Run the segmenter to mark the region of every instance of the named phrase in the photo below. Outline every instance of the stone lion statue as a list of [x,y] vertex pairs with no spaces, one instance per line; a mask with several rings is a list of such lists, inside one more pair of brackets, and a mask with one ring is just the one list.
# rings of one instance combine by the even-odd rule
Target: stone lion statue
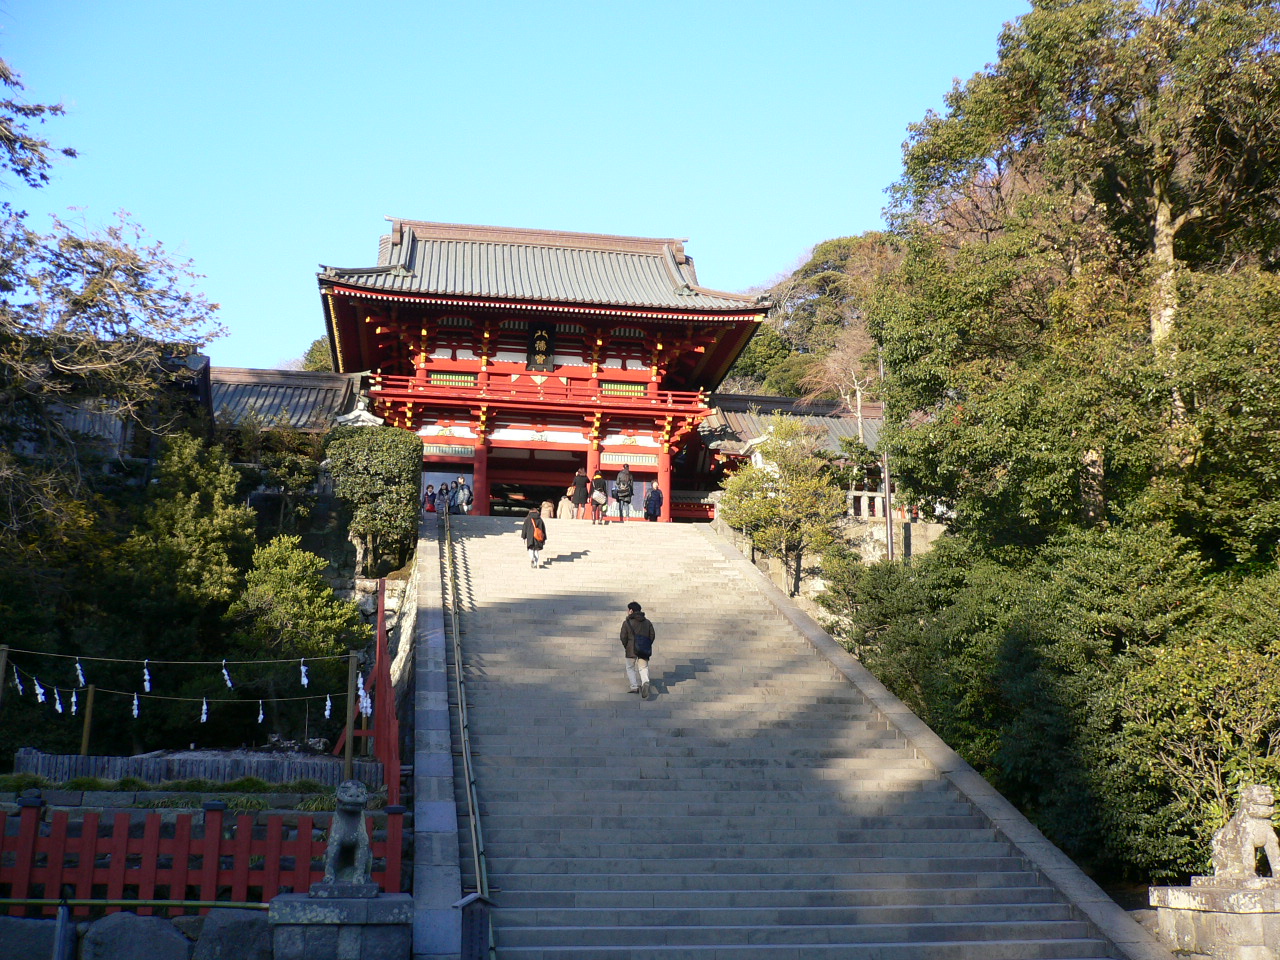
[[1280,847],[1271,820],[1275,808],[1272,788],[1264,785],[1249,785],[1242,788],[1240,805],[1235,814],[1212,838],[1212,860],[1215,878],[1239,880],[1257,878],[1256,863],[1256,850],[1265,850],[1273,877],[1280,877]]
[[325,867],[323,882],[328,883],[340,882],[361,884],[369,882],[372,868],[372,856],[364,815],[369,793],[364,784],[357,780],[347,780],[339,785],[336,792],[337,806],[331,821],[324,863]]

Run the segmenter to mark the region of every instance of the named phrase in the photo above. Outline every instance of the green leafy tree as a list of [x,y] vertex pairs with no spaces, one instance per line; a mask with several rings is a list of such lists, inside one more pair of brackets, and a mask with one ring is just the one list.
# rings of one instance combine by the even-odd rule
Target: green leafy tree
[[313,341],[302,358],[301,368],[306,371],[323,372],[332,372],[334,368],[330,348],[329,338],[325,336]]
[[790,594],[798,594],[806,556],[835,542],[838,522],[845,512],[844,494],[826,473],[824,461],[817,455],[819,443],[816,433],[796,418],[776,415],[769,420],[769,437],[758,447],[762,463],[744,466],[727,481],[718,507],[727,523],[746,532],[759,549],[782,560],[791,582]]
[[758,327],[754,335],[731,369],[720,390],[743,393],[760,393],[768,388],[766,384],[774,368],[788,359],[793,353],[786,341],[770,323],[766,322]]
[[1040,0],[1002,35],[998,63],[952,91],[945,110],[913,128],[892,213],[905,258],[874,285],[868,304],[869,328],[886,358],[887,430],[900,497],[952,508],[951,537],[908,567],[857,568],[835,554],[826,566],[834,624],[852,650],[1068,853],[1112,875],[1173,879],[1203,868],[1209,839],[1239,784],[1250,778],[1276,783],[1275,607],[1280,438],[1274,384],[1280,364],[1275,275],[1280,224],[1276,167],[1267,160],[1280,139],[1277,99],[1280,12],[1274,5],[1240,0],[1148,4],[1118,0]]
[[[244,590],[228,609],[226,617],[235,646],[248,658],[323,658],[344,654],[369,642],[371,629],[363,623],[356,603],[338,599],[324,576],[327,561],[299,547],[298,537],[280,536],[255,550],[252,565],[246,576]],[[278,698],[312,692],[298,687],[298,665],[262,663],[243,673],[236,686],[243,696],[264,698],[264,706],[277,733],[300,732],[307,712],[295,702]],[[338,690],[345,674],[341,661],[319,660],[309,666],[315,690]]]
[[228,609],[227,616],[234,625],[245,649],[266,657],[319,657],[342,653],[367,641],[369,637],[368,627],[362,623],[356,603],[338,600],[324,576],[327,565],[325,560],[299,547],[299,537],[280,536],[254,551],[252,568],[246,574],[244,590]]
[[255,514],[236,497],[239,476],[219,447],[209,448],[196,438],[180,435],[169,438],[159,464],[155,496],[145,510],[144,522],[125,547],[145,581],[199,605],[230,603],[239,591],[253,542]]
[[1122,679],[1120,693],[1124,753],[1139,773],[1159,787],[1163,803],[1157,814],[1162,821],[1179,823],[1190,844],[1184,870],[1202,872],[1207,866],[1212,833],[1231,815],[1239,788],[1248,783],[1264,783],[1280,789],[1280,634],[1275,627],[1275,598],[1280,587],[1280,573],[1273,569],[1260,575],[1216,577],[1203,597],[1199,615],[1158,645],[1142,650],[1133,669]]
[[397,566],[403,563],[412,549],[417,526],[422,450],[421,441],[412,433],[392,427],[338,428],[332,433],[326,447],[328,468],[334,480],[337,496],[351,508],[349,536],[357,551],[357,576],[363,576],[384,557],[392,558]]
[[900,211],[967,231],[981,216],[982,205],[971,202],[978,184],[1004,200],[1037,179],[1091,199],[1093,208],[1130,248],[1145,254],[1152,269],[1148,315],[1152,342],[1161,346],[1173,331],[1177,309],[1176,280],[1178,267],[1230,263],[1240,257],[1273,261],[1280,243],[1280,172],[1265,145],[1280,140],[1280,117],[1270,106],[1280,98],[1280,11],[1267,0],[1181,0],[1149,4],[1129,0],[1040,0],[1002,33],[997,63],[950,92],[945,115],[931,114],[912,128],[897,198]]
[[900,258],[896,240],[885,233],[869,232],[860,236],[832,239],[816,246],[807,261],[767,291],[775,307],[730,373],[735,390],[743,387],[738,378],[749,380],[751,389],[787,396],[829,399],[848,397],[847,404],[852,411],[875,378],[874,348],[869,335],[867,310],[877,283],[893,272]]
[[843,332],[852,325],[864,327],[865,313],[877,281],[895,270],[899,257],[896,240],[888,234],[872,231],[859,236],[832,239],[816,245],[807,261],[768,292],[776,304],[773,320],[782,335],[796,351],[821,354],[833,348]]
[[1280,377],[1280,277],[1252,268],[1229,274],[1187,274],[1182,277],[1180,319],[1173,339],[1176,353],[1166,365],[1176,393],[1185,400],[1180,418],[1171,425],[1170,455],[1164,457],[1133,511],[1135,519],[1170,519],[1181,533],[1194,539],[1206,556],[1221,566],[1275,562],[1280,537],[1280,392],[1274,388]]
[[[816,355],[792,352],[769,368],[764,384],[767,394],[801,398],[807,391],[807,384],[819,360]],[[830,399],[830,394],[820,395],[824,399]]]

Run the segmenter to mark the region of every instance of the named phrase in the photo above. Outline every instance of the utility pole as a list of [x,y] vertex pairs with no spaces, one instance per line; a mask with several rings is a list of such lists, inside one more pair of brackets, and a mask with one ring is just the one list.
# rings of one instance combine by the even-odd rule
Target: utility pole
[[895,558],[895,543],[892,512],[891,482],[888,455],[886,450],[882,455],[882,468],[884,488],[884,500],[886,539],[886,558],[891,563]]
[[[883,444],[883,432],[884,416],[882,403],[882,431],[879,440],[882,448],[881,455],[881,461],[884,492],[883,500],[885,519],[886,547],[886,558],[889,562],[893,562],[895,555],[895,547],[892,512],[891,480],[888,453]],[[878,350],[878,364],[880,381],[882,385],[884,378],[884,367],[882,355]]]

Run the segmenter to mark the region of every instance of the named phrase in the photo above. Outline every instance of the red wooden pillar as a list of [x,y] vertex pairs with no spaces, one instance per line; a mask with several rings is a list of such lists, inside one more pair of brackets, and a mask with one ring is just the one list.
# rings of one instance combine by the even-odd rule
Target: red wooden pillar
[[663,496],[659,519],[662,523],[671,521],[672,493],[671,455],[669,447],[664,445],[658,454],[658,466],[657,483]]
[[490,485],[488,475],[488,441],[482,439],[475,448],[474,459],[473,486],[473,504],[471,512],[474,515],[488,516],[490,512]]
[[598,443],[594,441],[590,441],[587,454],[586,472],[589,480],[601,466],[601,454]]

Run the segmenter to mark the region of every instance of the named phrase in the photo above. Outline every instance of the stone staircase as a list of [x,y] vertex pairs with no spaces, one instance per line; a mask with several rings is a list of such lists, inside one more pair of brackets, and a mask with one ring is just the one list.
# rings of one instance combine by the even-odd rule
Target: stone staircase
[[[544,569],[531,569],[514,520],[475,517],[457,523],[465,676],[499,958],[503,960],[722,958],[785,960],[936,958],[1088,958],[1112,956],[1113,947],[884,717],[848,679],[807,644],[706,528],[690,525],[551,521]],[[632,599],[640,601],[658,629],[649,701],[628,692],[617,630]],[[463,886],[475,887],[463,830]]]

